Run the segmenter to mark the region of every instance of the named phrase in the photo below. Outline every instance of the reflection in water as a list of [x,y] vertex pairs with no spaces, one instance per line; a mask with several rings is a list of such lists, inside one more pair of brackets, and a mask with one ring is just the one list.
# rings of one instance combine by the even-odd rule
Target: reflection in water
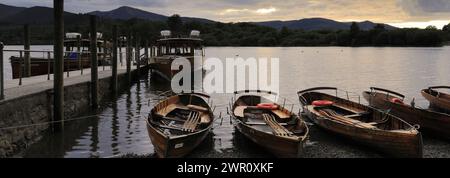
[[[433,85],[448,85],[450,80],[450,47],[438,48],[352,48],[326,47],[324,48],[207,48],[206,57],[217,57],[221,59],[228,57],[233,57],[237,54],[241,57],[278,57],[280,61],[280,94],[297,102],[296,92],[301,89],[320,86],[333,86],[358,93],[358,94],[372,86],[384,87],[401,92],[407,96],[416,98],[416,105],[427,108],[427,103],[420,95],[420,89]],[[67,122],[63,132],[52,134],[46,134],[41,141],[32,145],[22,155],[26,157],[108,157],[115,155],[130,153],[141,154],[153,154],[153,147],[148,136],[145,118],[153,106],[158,100],[158,94],[170,89],[170,84],[162,84],[156,81],[150,76],[145,76],[114,98],[103,102],[97,113],[85,113],[94,116],[83,120]],[[212,98],[217,106],[215,113],[217,117],[221,112],[224,117],[223,125],[219,126],[221,120],[216,118],[213,131],[207,138],[205,142],[188,157],[273,157],[234,130],[233,126],[226,115],[226,107],[232,95],[222,94],[213,94]],[[378,155],[369,149],[359,147],[338,139],[331,135],[311,126],[310,143],[306,150],[308,157],[373,157]],[[424,136],[424,157],[450,157],[450,143]],[[299,110],[298,104],[293,110]]]

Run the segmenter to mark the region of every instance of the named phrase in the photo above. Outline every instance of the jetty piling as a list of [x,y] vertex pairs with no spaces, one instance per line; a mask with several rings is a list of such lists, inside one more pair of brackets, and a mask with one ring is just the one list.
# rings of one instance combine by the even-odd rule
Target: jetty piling
[[25,77],[27,77],[31,76],[31,64],[30,49],[30,33],[29,26],[30,25],[26,24],[24,26],[24,61],[24,73],[23,73]]
[[[64,121],[64,78],[63,74],[64,66],[64,47],[63,49],[64,43],[64,19],[63,15],[64,11],[64,1],[58,0],[54,0],[54,32],[55,36],[54,41],[54,65],[53,69],[54,75],[54,108],[53,115],[54,121]],[[54,122],[54,130],[63,130],[64,122]]]
[[122,36],[119,41],[119,60],[122,67],[123,65],[123,63],[122,56],[123,58],[122,54],[123,40]]
[[4,55],[3,52],[4,46],[3,42],[0,42],[0,100],[3,100],[4,98],[4,71],[3,58],[4,60],[3,55]]
[[81,57],[82,53],[81,52],[81,36],[79,35],[77,35],[77,59],[79,63],[79,69],[82,76],[83,74],[83,67]]
[[90,49],[91,69],[91,105],[94,109],[98,108],[98,70],[97,51],[97,31],[96,20],[96,16],[92,15],[90,15]]
[[149,44],[148,40],[145,40],[145,51],[144,49],[145,59],[146,60],[145,64],[148,65],[149,55]]
[[51,61],[51,52],[47,52],[47,80],[50,80],[51,66],[50,67]]
[[117,74],[118,56],[117,50],[118,46],[117,31],[117,25],[114,25],[113,28],[112,38],[113,40],[113,51],[112,49],[113,54],[112,59],[112,78],[111,87],[113,95],[116,95],[117,91],[117,82],[118,78]]
[[23,58],[23,51],[20,51],[19,54],[19,67],[20,65],[19,69],[18,74],[19,72],[19,86],[22,85],[23,71],[23,64],[22,66]]
[[131,82],[131,60],[132,54],[131,43],[132,45],[131,40],[131,35],[129,32],[127,39],[127,47],[126,54],[127,52],[126,57],[126,70],[128,81]]
[[140,39],[136,33],[135,35],[135,60],[137,67],[138,74],[140,74],[140,62],[141,64],[140,55]]

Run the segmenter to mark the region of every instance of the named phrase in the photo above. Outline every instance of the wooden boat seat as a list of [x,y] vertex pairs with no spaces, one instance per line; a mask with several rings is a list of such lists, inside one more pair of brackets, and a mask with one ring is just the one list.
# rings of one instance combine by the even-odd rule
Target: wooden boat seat
[[[280,110],[272,110],[270,111],[281,119],[287,119],[292,118],[290,117],[292,116],[287,113]],[[240,117],[244,117],[244,110],[248,108],[250,106],[236,106],[234,110],[234,115]]]
[[288,130],[284,127],[280,125],[281,124],[277,122],[273,115],[267,114],[263,114],[264,121],[270,126],[273,131],[273,135],[274,134],[278,136],[291,136],[294,134]]
[[159,114],[163,116],[165,116],[169,113],[176,109],[181,109],[188,110],[189,108],[187,106],[176,103],[177,104],[170,104],[166,107],[158,111],[158,115]]
[[343,105],[338,103],[334,103],[333,106],[334,106],[341,109],[349,111],[356,114],[359,113],[364,113],[367,111],[360,109],[354,108],[350,108],[346,107]]
[[204,107],[196,105],[187,105],[188,110],[189,109],[198,111],[203,112],[208,112],[208,109]]
[[236,106],[234,110],[234,115],[238,117],[244,117],[244,110],[249,106]]
[[287,119],[291,118],[291,115],[287,113],[282,111],[283,110],[272,110],[272,113],[276,115],[281,119]]

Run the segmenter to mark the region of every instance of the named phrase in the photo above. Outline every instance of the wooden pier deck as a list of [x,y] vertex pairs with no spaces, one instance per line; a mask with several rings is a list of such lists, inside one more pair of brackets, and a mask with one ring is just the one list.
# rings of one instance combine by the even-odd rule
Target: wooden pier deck
[[[7,80],[5,82],[5,99],[2,101],[6,101],[12,99],[18,98],[32,94],[42,92],[53,88],[53,74],[50,74],[50,81],[47,75],[42,75],[25,78],[22,78],[22,85],[19,85],[19,79]],[[64,74],[64,86],[67,86],[85,82],[89,82],[91,79],[91,68],[84,68],[82,76],[80,70],[72,71],[71,70],[68,78],[66,71]],[[112,76],[112,70],[110,66],[105,66],[105,70],[103,70],[103,65],[98,68],[98,78],[100,79],[110,77]],[[118,69],[118,75],[126,73],[126,65],[120,66],[119,64]],[[133,65],[131,67],[131,71],[137,69],[137,66]]]

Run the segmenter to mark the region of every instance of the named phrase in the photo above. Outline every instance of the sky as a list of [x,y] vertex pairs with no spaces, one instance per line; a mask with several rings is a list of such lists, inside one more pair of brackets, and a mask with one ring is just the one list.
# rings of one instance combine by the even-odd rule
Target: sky
[[[180,14],[181,16],[198,17],[224,22],[266,21],[273,20],[295,20],[305,18],[319,17],[332,19],[339,21],[361,21],[368,20],[380,23],[385,23],[399,27],[415,27],[424,28],[429,25],[433,25],[439,28],[450,23],[450,0],[65,0],[65,10],[70,12],[81,13],[91,12],[96,10],[107,11],[123,6],[129,6],[164,15]],[[51,7],[53,0],[2,0],[1,3],[9,5],[26,7],[37,6],[46,6]]]

